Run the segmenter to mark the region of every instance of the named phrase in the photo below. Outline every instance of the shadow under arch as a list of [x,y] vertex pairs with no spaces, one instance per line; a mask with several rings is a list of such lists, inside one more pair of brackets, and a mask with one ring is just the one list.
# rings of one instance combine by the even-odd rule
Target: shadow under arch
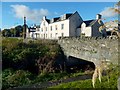
[[85,60],[71,56],[69,56],[66,60],[66,71],[69,73],[73,73],[78,71],[82,71],[83,72],[87,70],[95,70],[95,64],[94,63],[87,60]]

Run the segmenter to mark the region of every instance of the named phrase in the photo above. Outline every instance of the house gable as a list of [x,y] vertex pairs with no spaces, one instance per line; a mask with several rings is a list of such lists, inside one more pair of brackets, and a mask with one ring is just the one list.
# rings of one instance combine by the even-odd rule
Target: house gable
[[97,20],[96,21],[91,27],[92,27],[92,36],[93,36],[97,37],[102,35],[99,30],[100,26],[103,26],[105,24],[101,21]]
[[77,36],[78,35],[77,32],[77,28],[81,25],[83,21],[81,17],[77,11],[74,13],[74,14],[69,17],[70,22],[69,25],[69,29],[70,27],[69,31],[69,35],[72,36]]

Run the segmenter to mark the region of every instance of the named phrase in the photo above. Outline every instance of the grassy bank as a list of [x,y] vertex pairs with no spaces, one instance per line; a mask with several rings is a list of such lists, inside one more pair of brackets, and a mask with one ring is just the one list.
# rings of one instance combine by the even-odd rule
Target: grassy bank
[[[95,86],[97,88],[111,88],[115,90],[117,90],[117,81],[119,73],[118,68],[118,66],[116,66],[116,67],[112,69],[112,67],[110,70],[107,75],[102,77],[102,82],[101,84],[97,78],[97,80]],[[49,88],[55,88],[59,89],[64,88],[89,88],[87,89],[92,88],[93,88],[92,85],[92,80],[90,79],[88,80],[83,80],[72,82],[67,83],[63,83],[59,85],[51,87]]]

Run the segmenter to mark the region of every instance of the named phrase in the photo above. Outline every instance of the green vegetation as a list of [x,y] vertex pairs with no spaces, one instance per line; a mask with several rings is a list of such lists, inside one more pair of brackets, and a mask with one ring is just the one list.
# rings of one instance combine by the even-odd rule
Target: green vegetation
[[42,78],[47,76],[44,76],[51,72],[54,72],[62,70],[58,67],[55,67],[55,66],[57,63],[56,59],[60,56],[64,56],[61,54],[63,54],[59,46],[56,42],[56,41],[44,40],[30,41],[24,44],[22,39],[12,38],[3,38],[2,43],[2,61],[3,67],[2,69],[3,87],[1,88],[5,89],[14,87],[19,86],[35,83],[38,82],[47,81],[50,79],[46,80],[44,79],[46,78]]
[[[102,77],[102,83],[99,82],[98,77],[95,85],[96,88],[113,88],[114,90],[117,89],[117,81],[119,73],[118,71],[118,67],[117,66],[113,69],[111,68],[108,73],[107,75]],[[52,88],[59,88],[57,89],[66,88],[93,88],[92,85],[92,80],[90,79],[86,80],[82,80],[73,82],[66,83],[63,83],[57,86],[49,87]]]
[[2,62],[3,66],[2,71],[2,89],[4,90],[10,88],[26,85],[30,85],[36,83],[48,81],[52,81],[69,78],[70,77],[74,77],[79,76],[84,74],[84,72],[80,71],[77,73],[67,73],[65,70],[57,61],[59,58],[59,61],[64,62],[64,56],[62,51],[58,44],[57,45],[56,41],[50,40],[40,40],[30,41],[26,43],[23,43],[23,40],[19,38],[5,38],[5,36],[2,40]]
[[[86,74],[90,74],[94,72],[89,72],[80,71],[76,73],[67,73],[64,67],[65,66],[61,64],[61,67],[58,63],[57,60],[63,62],[64,62],[64,55],[56,41],[50,40],[39,40],[29,41],[26,43],[24,43],[22,39],[14,38],[3,38],[2,41],[2,62],[3,66],[2,71],[2,89],[4,90],[10,88],[26,85],[29,85],[42,82],[48,81],[52,81],[69,78],[70,77],[75,77],[80,76]],[[73,87],[80,88],[85,88],[83,87],[91,88],[91,80],[87,80],[83,81],[73,82],[70,83],[62,84],[59,86],[54,87],[56,88],[60,87],[65,88],[63,87],[70,88],[75,88]],[[109,83],[110,87],[116,88],[116,82],[118,73],[117,73],[116,69],[110,71],[110,81]],[[97,79],[96,87],[103,87],[108,86],[107,79],[107,77],[106,76],[102,78],[102,79],[104,83],[102,84],[99,83]],[[112,84],[114,85],[111,85]]]
[[2,30],[2,34],[1,32],[2,36],[7,37],[22,37],[23,32],[22,34],[23,30],[23,26],[19,25],[13,28],[7,29]]

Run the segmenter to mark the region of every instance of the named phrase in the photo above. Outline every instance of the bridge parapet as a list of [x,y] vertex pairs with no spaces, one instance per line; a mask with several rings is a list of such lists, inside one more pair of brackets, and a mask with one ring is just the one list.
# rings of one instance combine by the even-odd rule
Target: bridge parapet
[[118,52],[119,54],[118,47],[118,40],[120,40],[116,37],[109,37],[105,38],[99,37],[98,38],[94,37],[65,37],[63,38],[59,38],[58,42],[62,48],[66,56],[71,56],[82,59],[93,62],[95,64],[100,64],[98,63],[102,60],[113,62],[111,63],[116,64],[118,63]]

